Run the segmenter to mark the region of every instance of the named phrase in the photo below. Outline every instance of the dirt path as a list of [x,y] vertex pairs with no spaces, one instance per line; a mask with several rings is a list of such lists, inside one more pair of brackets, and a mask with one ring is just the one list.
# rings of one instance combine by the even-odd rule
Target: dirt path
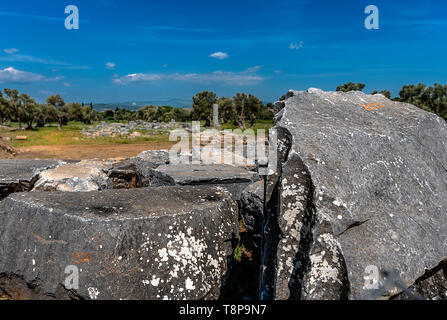
[[101,159],[116,159],[133,157],[145,150],[153,150],[168,149],[175,143],[167,142],[147,142],[149,143],[137,144],[115,144],[93,145],[62,145],[40,146],[23,147],[18,149],[19,152],[15,158],[28,159],[70,159],[74,160],[87,159],[92,159],[96,158]]

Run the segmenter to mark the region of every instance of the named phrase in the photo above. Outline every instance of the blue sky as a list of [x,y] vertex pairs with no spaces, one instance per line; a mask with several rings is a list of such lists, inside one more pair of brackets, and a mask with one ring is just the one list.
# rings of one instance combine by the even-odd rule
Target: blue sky
[[[232,96],[237,92],[253,93],[265,101],[275,101],[289,89],[303,90],[312,87],[333,91],[337,85],[350,81],[367,83],[366,91],[388,89],[397,94],[402,85],[412,83],[447,83],[447,2],[439,0],[418,1],[406,0],[367,0],[324,1],[314,0],[276,1],[254,0],[199,1],[83,0],[56,1],[42,0],[17,1],[0,0],[0,88],[13,87],[42,101],[50,94],[59,93],[68,101],[103,102],[134,101],[179,98],[191,98],[194,93],[204,90],[212,90],[220,96]],[[365,7],[370,4],[377,5],[380,13],[380,30],[368,30],[364,27]],[[66,5],[77,5],[80,13],[80,30],[67,30],[64,26],[65,15],[64,10]]]

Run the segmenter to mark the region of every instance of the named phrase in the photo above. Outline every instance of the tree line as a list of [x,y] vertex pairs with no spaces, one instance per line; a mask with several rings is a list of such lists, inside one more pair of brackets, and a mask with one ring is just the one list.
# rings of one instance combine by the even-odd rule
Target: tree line
[[[210,126],[213,115],[213,105],[218,103],[219,117],[220,124],[229,123],[237,125],[242,129],[246,129],[247,125],[252,126],[258,120],[272,121],[274,116],[272,103],[265,104],[259,99],[252,94],[238,93],[232,98],[224,97],[218,98],[214,92],[210,91],[202,91],[193,96],[192,110],[177,108],[166,106],[161,107],[147,106],[140,108],[136,113],[136,118],[148,121],[170,121],[170,119],[183,122],[192,121],[205,121],[205,126]],[[131,114],[129,110],[119,109],[121,113],[125,112],[130,116]]]
[[[142,120],[150,122],[168,122],[172,120],[179,122],[187,122],[197,120],[205,121],[205,126],[210,126],[212,117],[213,104],[217,103],[219,107],[219,123],[231,123],[244,129],[248,126],[253,126],[257,120],[264,120],[271,121],[273,117],[272,103],[265,104],[253,94],[237,93],[232,98],[226,97],[218,97],[213,91],[206,91],[200,92],[193,96],[192,110],[167,106],[161,106],[157,107],[152,105],[145,106],[135,111],[122,108],[100,112],[95,111],[91,102],[88,106],[77,102],[66,103],[60,95],[50,95],[44,104],[37,103],[32,97],[15,89],[7,88],[0,92],[0,125],[17,122],[20,128],[32,129],[36,127],[43,127],[47,124],[57,123],[59,130],[70,121],[79,121],[89,125],[94,121],[101,121],[105,120],[120,121]],[[421,84],[404,85],[400,91],[399,96],[392,98],[389,90],[374,91],[370,94],[379,93],[395,101],[410,103],[422,109],[434,113],[447,120],[447,85],[436,84],[429,86]],[[364,91],[366,84],[349,82],[336,88],[337,91]],[[280,100],[286,99],[283,95]]]
[[157,107],[152,105],[145,106],[135,111],[121,108],[99,112],[95,111],[91,102],[88,106],[77,102],[66,103],[60,95],[50,95],[44,104],[37,103],[32,97],[15,89],[7,88],[0,92],[0,125],[17,122],[20,128],[32,129],[56,122],[59,130],[70,121],[79,121],[89,125],[94,121],[101,121],[105,120],[120,121],[144,120],[150,122],[169,122],[173,120],[180,122],[187,122],[197,120],[204,120],[207,127],[211,124],[213,104],[217,103],[219,107],[219,123],[232,123],[244,129],[247,125],[253,126],[256,120],[273,120],[272,103],[265,104],[252,94],[238,93],[232,98],[222,97],[218,98],[214,92],[204,91],[194,95],[192,109],[176,108],[169,106],[161,106]]
[[0,125],[6,124],[10,125],[12,121],[18,122],[19,128],[23,128],[24,124],[26,129],[34,129],[33,124],[36,127],[43,127],[47,124],[57,122],[59,129],[70,121],[81,121],[88,124],[97,119],[97,113],[93,109],[93,105],[85,106],[84,104],[74,102],[66,104],[63,98],[58,95],[51,95],[46,100],[46,104],[37,103],[32,97],[24,93],[19,94],[18,90],[5,88],[2,93],[0,89]]
[[[428,86],[420,83],[416,85],[412,84],[403,86],[399,93],[398,97],[391,98],[391,92],[387,90],[377,91],[373,91],[371,94],[381,93],[388,98],[393,100],[412,104],[426,111],[434,113],[446,120],[447,120],[447,85],[442,85],[437,83],[432,86]],[[337,91],[342,91],[346,92],[353,91],[363,91],[365,84],[349,82],[336,88]]]

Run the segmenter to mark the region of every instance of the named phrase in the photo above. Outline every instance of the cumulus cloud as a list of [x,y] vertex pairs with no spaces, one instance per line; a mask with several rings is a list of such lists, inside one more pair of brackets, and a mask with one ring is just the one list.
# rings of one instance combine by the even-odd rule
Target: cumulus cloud
[[71,86],[70,83],[66,82],[65,82],[62,84],[66,87],[70,87]]
[[42,82],[57,81],[61,79],[61,77],[48,78],[40,74],[24,71],[18,70],[12,67],[8,67],[0,71],[0,83],[4,83],[8,82],[19,83]]
[[237,72],[217,71],[209,73],[192,73],[156,74],[147,74],[141,73],[131,74],[111,80],[115,83],[124,85],[126,84],[144,82],[152,82],[160,80],[167,80],[191,82],[210,83],[219,83],[219,82],[232,85],[244,85],[255,84],[263,80],[263,77],[251,74],[247,70],[242,72]]
[[223,52],[216,52],[209,55],[209,57],[215,58],[221,60],[227,59],[230,56],[227,53]]
[[7,48],[3,50],[5,53],[10,54],[14,54],[19,52],[19,50],[15,48]]
[[116,66],[116,63],[112,62],[107,62],[105,65],[107,69],[112,70],[114,70]]
[[302,41],[298,42],[290,43],[289,48],[289,49],[294,50],[299,50],[304,47],[304,43],[305,42]]
[[147,82],[152,81],[159,80],[163,77],[161,75],[155,74],[133,73],[135,74],[131,74],[117,78],[113,79],[113,82],[120,84],[126,84],[138,82]]

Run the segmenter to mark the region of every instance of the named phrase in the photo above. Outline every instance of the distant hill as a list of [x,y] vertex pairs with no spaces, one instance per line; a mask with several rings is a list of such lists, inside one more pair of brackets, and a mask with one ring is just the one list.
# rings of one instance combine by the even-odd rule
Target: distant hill
[[147,105],[162,106],[170,106],[178,108],[192,108],[192,100],[182,99],[172,99],[168,100],[161,100],[145,101],[141,101],[119,102],[113,103],[93,104],[95,110],[100,112],[109,109],[115,110],[117,108],[122,108],[134,111],[142,107]]

